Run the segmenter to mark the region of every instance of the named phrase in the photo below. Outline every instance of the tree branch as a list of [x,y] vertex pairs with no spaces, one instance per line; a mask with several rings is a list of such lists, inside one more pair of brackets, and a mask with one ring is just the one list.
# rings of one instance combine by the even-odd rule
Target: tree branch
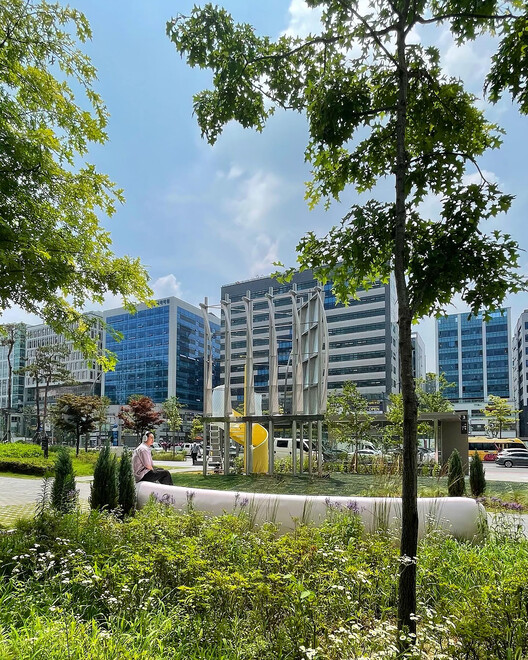
[[424,25],[438,23],[446,20],[460,18],[466,18],[478,20],[488,20],[497,21],[520,18],[521,17],[510,13],[502,15],[490,15],[474,13],[468,13],[462,12],[460,13],[450,13],[438,16],[428,19],[426,19],[419,15],[416,15],[415,22]]
[[387,49],[381,40],[381,36],[383,36],[397,30],[397,26],[390,26],[382,31],[375,31],[366,20],[363,16],[361,16],[357,10],[351,7],[351,12],[367,30],[371,37],[394,65],[398,68],[398,61]]

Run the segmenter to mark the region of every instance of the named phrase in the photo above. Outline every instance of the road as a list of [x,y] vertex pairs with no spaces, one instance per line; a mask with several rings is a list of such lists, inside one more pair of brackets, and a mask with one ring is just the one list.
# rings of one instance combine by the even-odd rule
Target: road
[[528,483],[528,467],[519,467],[507,468],[503,466],[498,466],[493,462],[484,462],[485,476],[488,481],[505,481],[519,483]]

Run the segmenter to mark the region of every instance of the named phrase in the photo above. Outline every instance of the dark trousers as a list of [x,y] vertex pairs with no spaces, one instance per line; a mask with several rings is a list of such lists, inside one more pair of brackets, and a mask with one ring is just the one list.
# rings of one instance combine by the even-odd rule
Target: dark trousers
[[172,476],[169,471],[161,468],[155,468],[148,472],[142,477],[141,481],[156,482],[165,485],[173,485]]
[[191,453],[192,461],[193,465],[196,465],[197,463],[197,458],[198,454],[196,453]]

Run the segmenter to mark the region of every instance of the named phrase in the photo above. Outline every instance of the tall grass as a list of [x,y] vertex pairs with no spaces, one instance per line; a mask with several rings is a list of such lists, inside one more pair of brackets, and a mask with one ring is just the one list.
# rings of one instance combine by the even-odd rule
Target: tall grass
[[[21,523],[15,535],[0,536],[0,658],[33,659],[194,658],[264,660],[312,658],[322,660],[397,658],[395,625],[399,556],[397,539],[382,531],[367,535],[354,508],[334,509],[320,528],[305,526],[300,519],[294,533],[278,537],[273,522],[256,528],[251,515],[250,498],[241,497],[235,514],[212,518],[190,508],[184,513],[153,503],[124,523],[108,513],[75,511],[62,517],[44,508],[36,521]],[[461,543],[432,528],[420,545],[418,556],[419,635],[411,658],[439,659],[522,658],[528,651],[528,591],[525,584],[528,567],[528,541],[515,530],[498,527],[479,543]]]

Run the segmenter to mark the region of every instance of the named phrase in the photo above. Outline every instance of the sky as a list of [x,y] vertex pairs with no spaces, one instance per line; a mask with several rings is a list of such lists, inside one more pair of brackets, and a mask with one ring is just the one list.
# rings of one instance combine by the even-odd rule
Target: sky
[[[114,253],[141,257],[149,272],[155,297],[177,296],[197,306],[206,296],[211,304],[219,304],[221,285],[271,274],[277,259],[287,265],[295,265],[295,247],[302,235],[312,230],[321,235],[342,219],[351,203],[363,200],[350,190],[326,212],[321,206],[310,212],[304,199],[305,183],[310,177],[309,167],[303,160],[308,137],[306,119],[300,114],[278,111],[261,134],[229,124],[213,148],[202,138],[192,111],[192,95],[210,86],[210,73],[188,67],[166,35],[166,22],[178,13],[189,14],[193,4],[184,0],[73,0],[71,4],[85,13],[93,30],[93,40],[83,47],[98,70],[97,89],[109,110],[108,143],[92,149],[87,159],[124,189],[126,201],[111,219],[101,217],[101,223],[111,231]],[[485,155],[479,162],[490,178],[499,182],[501,189],[516,196],[509,214],[485,226],[486,230],[498,228],[513,235],[524,250],[528,247],[526,224],[528,200],[526,145],[528,117],[521,117],[508,97],[491,107],[482,100],[482,83],[495,45],[491,38],[456,48],[447,30],[436,28],[414,34],[415,38],[439,46],[447,73],[460,78],[477,97],[489,120],[500,124],[506,132],[502,149]],[[221,3],[237,21],[253,24],[259,34],[275,38],[285,32],[302,35],[317,30],[318,16],[300,0],[227,0]],[[434,320],[424,320],[417,328],[426,343],[428,371],[435,371]],[[512,308],[512,327],[528,303],[528,293],[509,297],[504,305]],[[2,321],[40,322],[14,307],[3,314]],[[390,200],[394,184],[389,180],[381,183],[375,194]],[[437,199],[429,198],[423,208],[433,215],[438,207]],[[528,274],[528,254],[521,252],[521,271]],[[108,299],[106,308],[121,306],[119,299]]]

